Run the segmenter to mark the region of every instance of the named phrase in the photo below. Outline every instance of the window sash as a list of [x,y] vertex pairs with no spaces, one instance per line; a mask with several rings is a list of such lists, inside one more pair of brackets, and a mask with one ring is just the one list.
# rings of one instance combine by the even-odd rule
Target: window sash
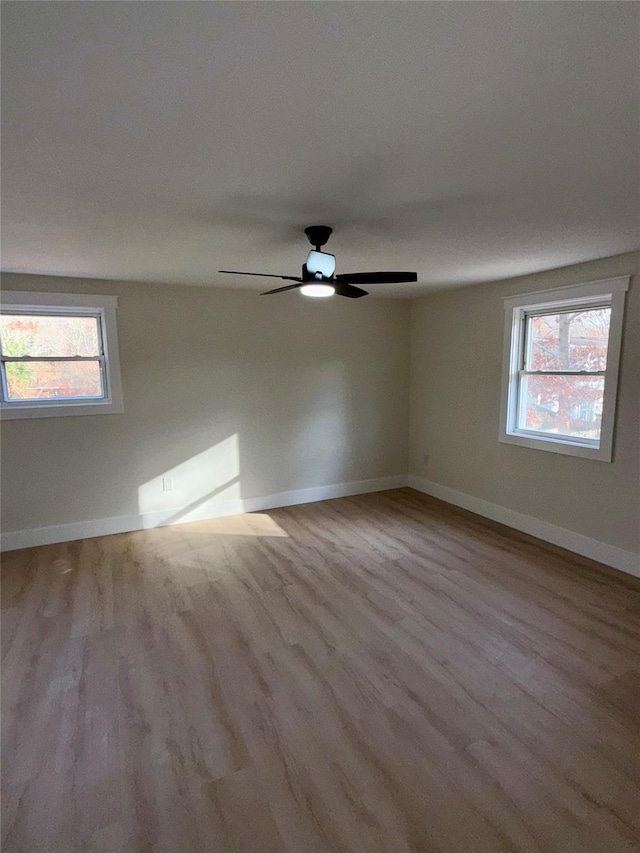
[[535,371],[522,369],[518,371],[519,375],[531,375],[538,376],[542,375],[559,376],[565,375],[574,376],[591,376],[606,375],[606,370],[594,370],[590,371],[580,370],[539,370]]
[[[108,377],[108,371],[106,367],[106,360],[104,356],[86,357],[75,356],[70,358],[56,357],[47,358],[25,357],[2,357],[0,361],[0,401],[5,405],[20,405],[57,406],[69,404],[76,404],[83,401],[97,403],[109,400]],[[23,363],[52,362],[50,361],[67,363],[88,362],[99,363],[101,385],[103,393],[98,395],[65,396],[44,398],[18,398],[10,396],[5,366],[6,363]]]
[[[14,407],[28,407],[32,406],[57,407],[64,405],[79,405],[83,403],[92,404],[111,401],[111,397],[105,350],[105,322],[104,309],[100,308],[95,310],[82,309],[78,310],[64,306],[57,308],[49,306],[30,306],[23,309],[3,307],[0,314],[4,316],[31,316],[85,318],[91,318],[97,320],[98,354],[93,356],[6,356],[2,350],[2,338],[0,334],[0,402],[5,406]],[[71,363],[84,361],[99,362],[102,393],[98,395],[91,395],[26,399],[10,397],[5,365],[11,363],[61,362]]]
[[[519,362],[519,375],[539,375],[543,374],[558,375],[604,375],[606,371],[595,371],[573,370],[569,369],[559,370],[529,371],[526,366],[530,347],[531,325],[530,321],[537,317],[554,316],[561,314],[571,314],[590,310],[607,309],[611,310],[611,299],[599,299],[592,302],[565,306],[561,308],[550,308],[538,310],[534,309],[530,310],[523,309],[521,317]],[[609,329],[608,340],[610,337],[610,327]]]
[[19,362],[29,363],[36,362],[67,362],[90,361],[100,361],[104,362],[105,358],[103,355],[85,356],[7,356],[1,355],[0,359],[2,363]]
[[[519,426],[523,419],[523,414],[527,404],[526,395],[522,390],[522,383],[519,376],[516,391],[515,417],[512,429],[512,434],[536,439],[553,440],[558,442],[563,441],[571,442],[572,444],[581,445],[588,447],[599,448],[601,438],[590,438],[583,436],[577,436],[561,432],[553,432],[542,430],[533,430]],[[585,375],[594,376],[593,372]],[[604,376],[604,371],[599,374]]]
[[[34,306],[33,308],[23,309],[8,308],[3,306],[0,311],[0,315],[17,317],[32,316],[78,318],[97,319],[98,353],[94,356],[83,357],[91,359],[105,356],[104,337],[104,314],[103,309],[75,311],[62,307],[58,310],[51,307]],[[44,359],[38,356],[31,357],[26,356],[22,358],[34,358],[40,360],[72,360],[81,356],[61,356]],[[0,334],[0,357],[2,361],[17,357],[5,356],[2,350],[2,337]]]
[[590,447],[597,449],[600,444],[600,439],[594,439],[586,437],[580,437],[561,432],[553,433],[542,431],[531,430],[523,428],[517,428],[515,434],[525,437],[542,440],[553,440],[558,441],[562,440],[578,446]]
[[523,413],[527,403],[523,387],[523,379],[528,376],[606,376],[607,370],[573,370],[569,369],[555,370],[526,370],[526,364],[530,331],[530,320],[536,317],[573,313],[580,311],[611,307],[611,300],[599,300],[590,304],[568,305],[561,309],[551,308],[544,310],[522,310],[519,325],[519,345],[518,364],[513,391],[515,397],[513,409],[515,417],[511,426],[511,433],[527,438],[566,442],[596,449],[600,446],[600,438],[594,439],[572,435],[560,432],[549,432],[542,430],[533,430],[519,426],[523,419]]
[[578,301],[573,305],[567,305],[555,307],[544,307],[538,308],[534,306],[522,310],[526,317],[536,316],[535,317],[561,314],[574,313],[578,311],[585,311],[611,307],[611,302],[610,298],[603,299],[601,298],[590,302],[586,302],[582,300]]

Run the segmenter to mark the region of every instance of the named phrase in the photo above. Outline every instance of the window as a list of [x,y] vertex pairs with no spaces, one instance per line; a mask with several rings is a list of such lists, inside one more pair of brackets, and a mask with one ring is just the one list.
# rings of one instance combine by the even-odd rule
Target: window
[[115,413],[123,411],[116,329],[116,297],[41,293],[3,292],[0,313],[0,399],[3,419]]
[[547,291],[505,298],[505,331],[500,441],[553,452],[586,457],[611,462],[619,359],[625,294],[630,280],[626,277]]

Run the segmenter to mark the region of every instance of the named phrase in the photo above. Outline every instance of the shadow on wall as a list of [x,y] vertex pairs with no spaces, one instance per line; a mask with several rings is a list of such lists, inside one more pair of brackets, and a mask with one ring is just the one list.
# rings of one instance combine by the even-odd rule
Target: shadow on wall
[[198,520],[211,517],[214,502],[221,511],[230,509],[241,500],[238,435],[234,434],[225,439],[156,476],[138,488],[138,503],[140,515],[149,516],[149,527]]
[[[350,454],[347,419],[350,402],[342,364],[336,362],[296,366],[294,388],[278,386],[269,389],[277,404],[272,410],[260,408],[236,413],[245,424],[250,451],[243,463],[250,482],[241,483],[241,460],[239,432],[235,431],[206,449],[160,472],[138,487],[137,501],[144,528],[155,527],[243,513],[255,496],[264,497],[286,491],[341,482],[349,472]],[[167,444],[167,432],[163,435],[164,453],[176,450],[183,441]],[[249,397],[253,405],[261,403],[259,388]],[[187,432],[183,429],[184,443],[188,443]]]
[[[235,434],[202,452],[171,468],[139,487],[138,494],[139,513],[144,516],[144,526],[149,528],[203,520],[208,520],[207,531],[216,534],[287,537],[287,533],[267,514],[259,513],[243,515],[244,503],[241,498],[239,467],[239,437]],[[214,518],[221,515],[226,517]]]

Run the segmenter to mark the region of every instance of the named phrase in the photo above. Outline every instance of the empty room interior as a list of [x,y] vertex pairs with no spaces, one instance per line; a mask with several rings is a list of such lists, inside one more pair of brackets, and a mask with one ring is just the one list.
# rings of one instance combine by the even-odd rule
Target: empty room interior
[[2,621],[2,850],[13,853],[626,853],[640,850],[640,32],[637,2],[40,2],[9,0],[2,4],[2,284],[0,322]]

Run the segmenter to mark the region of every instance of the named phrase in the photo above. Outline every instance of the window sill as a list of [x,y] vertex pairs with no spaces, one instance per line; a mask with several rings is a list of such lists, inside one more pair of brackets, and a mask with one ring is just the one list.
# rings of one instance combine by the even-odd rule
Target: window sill
[[25,404],[17,406],[5,404],[0,408],[0,420],[13,420],[37,418],[64,417],[82,415],[117,414],[125,412],[122,401],[118,402],[107,400],[101,401],[78,402],[67,404]]

